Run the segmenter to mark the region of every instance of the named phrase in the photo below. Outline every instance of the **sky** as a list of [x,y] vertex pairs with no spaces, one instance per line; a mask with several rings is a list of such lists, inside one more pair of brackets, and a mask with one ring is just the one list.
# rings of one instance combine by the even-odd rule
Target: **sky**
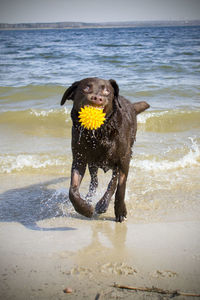
[[0,23],[10,23],[33,22],[95,22],[110,22],[133,21],[172,20],[200,20],[200,0],[0,0]]

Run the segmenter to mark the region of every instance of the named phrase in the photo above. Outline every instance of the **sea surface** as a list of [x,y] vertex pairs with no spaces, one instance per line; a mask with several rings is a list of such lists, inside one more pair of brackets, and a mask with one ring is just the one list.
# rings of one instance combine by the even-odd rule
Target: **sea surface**
[[[70,112],[73,103],[69,100],[63,108],[59,104],[64,92],[73,82],[86,77],[97,77],[116,80],[120,88],[120,94],[128,98],[131,102],[146,101],[150,104],[151,108],[138,116],[138,126],[137,139],[133,149],[133,156],[131,162],[126,194],[129,215],[140,218],[150,211],[165,211],[171,209],[175,211],[199,208],[200,193],[200,27],[183,27],[118,28],[50,30],[36,30],[0,31],[0,175],[4,182],[4,187],[1,191],[1,204],[7,198],[7,206],[16,201],[21,205],[24,195],[33,195],[37,192],[37,203],[41,210],[41,220],[45,215],[43,205],[54,207],[57,200],[62,206],[62,214],[68,214],[68,192],[71,163],[71,125]],[[60,185],[46,194],[41,176],[60,179]],[[110,172],[105,176],[100,172],[100,188],[94,201],[97,201],[105,190],[105,180],[109,180]],[[0,220],[4,221],[13,218],[3,205]],[[87,173],[80,191],[83,195],[87,193],[89,178]],[[42,193],[32,185],[35,177],[40,178]],[[30,188],[22,189],[18,182],[23,179]],[[9,193],[11,182],[15,192]],[[70,208],[70,214],[74,209]]]

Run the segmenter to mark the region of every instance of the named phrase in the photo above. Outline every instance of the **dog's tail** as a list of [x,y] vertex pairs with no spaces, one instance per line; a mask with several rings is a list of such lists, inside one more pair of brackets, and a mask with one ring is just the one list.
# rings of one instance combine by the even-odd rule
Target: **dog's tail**
[[133,104],[134,109],[136,113],[136,115],[144,111],[150,107],[150,106],[147,102],[143,101],[141,102],[137,102]]

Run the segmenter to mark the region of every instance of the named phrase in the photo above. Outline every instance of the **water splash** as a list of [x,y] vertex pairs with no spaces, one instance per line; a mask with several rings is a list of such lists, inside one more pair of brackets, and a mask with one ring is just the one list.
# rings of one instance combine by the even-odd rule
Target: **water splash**
[[69,193],[67,189],[65,188],[58,188],[60,189],[56,189],[53,193],[49,194],[45,193],[48,197],[42,197],[42,199],[40,203],[41,211],[41,215],[42,213],[43,217],[50,212],[53,212],[54,217],[65,216],[66,216],[69,214],[70,206],[72,209],[72,206],[69,200],[69,196],[68,195]]

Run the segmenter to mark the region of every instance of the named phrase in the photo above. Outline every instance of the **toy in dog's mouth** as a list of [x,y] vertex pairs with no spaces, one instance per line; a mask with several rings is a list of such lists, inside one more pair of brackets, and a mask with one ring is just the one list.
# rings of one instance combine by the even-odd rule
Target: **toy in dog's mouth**
[[101,127],[106,119],[105,116],[106,115],[103,111],[103,108],[96,107],[92,106],[83,106],[79,112],[79,121],[83,127],[89,130],[95,130]]

